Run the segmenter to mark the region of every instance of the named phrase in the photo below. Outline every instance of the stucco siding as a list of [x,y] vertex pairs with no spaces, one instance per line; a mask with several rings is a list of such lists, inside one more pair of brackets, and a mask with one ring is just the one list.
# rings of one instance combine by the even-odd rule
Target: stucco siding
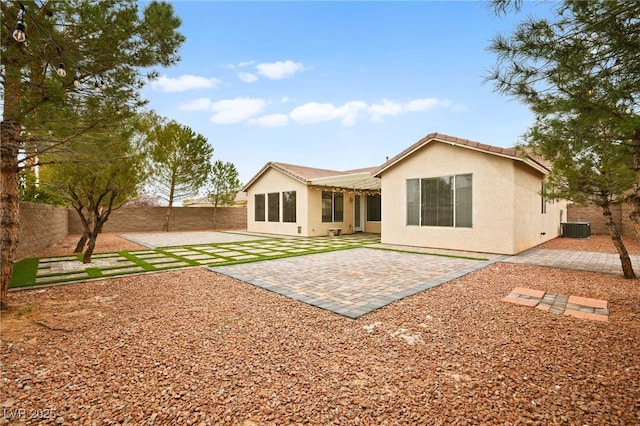
[[[247,192],[247,230],[251,232],[268,233],[284,235],[309,236],[309,230],[307,218],[308,195],[307,186],[303,183],[278,171],[273,169],[269,169],[253,183]],[[265,221],[255,221],[255,194],[265,194],[265,199],[266,207],[268,207],[267,194],[276,192],[280,194],[280,209],[278,222],[272,222],[268,221],[268,214],[265,214]],[[283,222],[283,210],[282,192],[296,191],[296,222]],[[297,231],[300,226],[300,232]]]
[[514,180],[515,184],[516,198],[514,213],[515,222],[514,237],[514,253],[520,252],[554,238],[560,235],[561,211],[563,222],[567,217],[567,201],[557,201],[547,200],[544,214],[542,203],[542,180],[544,176],[540,173],[520,163],[514,163],[516,172]]
[[322,193],[324,189],[330,191],[333,188],[311,187],[309,189],[308,207],[309,217],[309,236],[322,236],[328,234],[330,228],[340,228],[343,234],[352,234],[354,231],[353,225],[354,221],[353,214],[354,209],[353,198],[353,192],[344,191],[343,220],[336,222],[322,222]]
[[381,222],[379,221],[365,221],[365,227],[364,232],[371,233],[376,233],[380,234],[381,232]]
[[[382,239],[383,243],[438,248],[508,254],[518,253],[520,244],[515,234],[522,231],[521,219],[516,220],[517,186],[530,185],[529,181],[520,183],[516,178],[516,162],[511,159],[440,142],[433,142],[414,153],[392,168],[384,172],[382,179]],[[458,174],[472,174],[472,227],[407,226],[406,180],[414,178],[427,178],[454,175]]]

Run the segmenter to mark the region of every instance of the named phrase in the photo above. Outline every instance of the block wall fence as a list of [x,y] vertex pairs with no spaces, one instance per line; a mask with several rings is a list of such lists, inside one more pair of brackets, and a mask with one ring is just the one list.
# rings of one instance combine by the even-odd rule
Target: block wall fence
[[[20,202],[20,235],[16,258],[22,259],[59,242],[69,234],[78,234],[82,232],[82,226],[76,212],[72,209],[36,203]],[[102,232],[161,232],[166,213],[166,207],[126,207],[113,211]],[[169,231],[193,231],[213,229],[213,207],[174,207]],[[567,221],[591,222],[591,234],[609,234],[600,207],[569,205],[567,213]],[[235,230],[244,230],[247,226],[247,215],[245,207],[219,207],[216,216],[216,229]],[[623,236],[634,236],[633,227],[629,219],[630,207],[624,204],[612,206],[612,214]]]
[[[567,220],[571,222],[591,222],[591,234],[610,234],[600,207],[592,206],[585,206],[569,205],[567,213]],[[634,230],[629,216],[631,209],[626,203],[625,204],[611,206],[612,216],[621,234],[625,236],[634,236]]]
[[[36,203],[20,202],[19,212],[20,234],[17,252],[17,259],[25,258],[33,255],[39,251],[57,243],[70,234],[82,234],[82,225],[75,210],[64,207],[56,207],[49,205]],[[161,232],[164,223],[167,207],[123,207],[112,212],[104,227],[103,232],[115,233],[120,232]],[[213,230],[213,208],[207,207],[174,207],[169,229],[173,231],[188,231]],[[245,230],[247,225],[246,207],[218,207],[216,214],[216,229],[225,230]]]
[[[161,232],[166,218],[167,207],[123,207],[112,212],[104,227],[103,232]],[[169,231],[186,231],[213,230],[213,207],[174,207],[169,226]],[[216,213],[215,228],[227,230],[244,230],[247,226],[247,216],[245,207],[219,207]],[[82,233],[82,225],[76,212],[71,210],[69,214],[69,233],[74,234]]]
[[20,231],[17,250],[17,258],[22,259],[59,242],[69,234],[69,210],[64,207],[56,207],[45,204],[24,202],[20,202],[19,207],[19,217]]

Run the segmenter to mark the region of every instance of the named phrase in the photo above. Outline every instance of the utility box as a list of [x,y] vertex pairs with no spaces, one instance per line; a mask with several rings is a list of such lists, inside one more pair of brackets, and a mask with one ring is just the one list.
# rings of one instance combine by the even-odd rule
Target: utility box
[[571,238],[586,239],[590,238],[591,232],[590,222],[563,222],[561,224],[562,236],[565,237]]

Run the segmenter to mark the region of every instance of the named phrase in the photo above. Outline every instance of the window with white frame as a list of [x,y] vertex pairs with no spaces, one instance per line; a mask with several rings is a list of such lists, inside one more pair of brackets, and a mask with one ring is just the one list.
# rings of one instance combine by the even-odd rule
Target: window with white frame
[[461,174],[430,178],[414,179],[408,179],[406,183],[407,193],[406,192],[407,225],[414,226],[466,227],[472,227],[472,174]]

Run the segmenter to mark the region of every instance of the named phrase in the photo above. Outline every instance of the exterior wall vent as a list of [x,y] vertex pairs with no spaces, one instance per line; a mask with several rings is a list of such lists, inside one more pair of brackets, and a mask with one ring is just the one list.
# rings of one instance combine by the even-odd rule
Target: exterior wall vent
[[562,234],[563,237],[573,238],[586,239],[590,238],[591,234],[591,227],[589,222],[561,222]]

